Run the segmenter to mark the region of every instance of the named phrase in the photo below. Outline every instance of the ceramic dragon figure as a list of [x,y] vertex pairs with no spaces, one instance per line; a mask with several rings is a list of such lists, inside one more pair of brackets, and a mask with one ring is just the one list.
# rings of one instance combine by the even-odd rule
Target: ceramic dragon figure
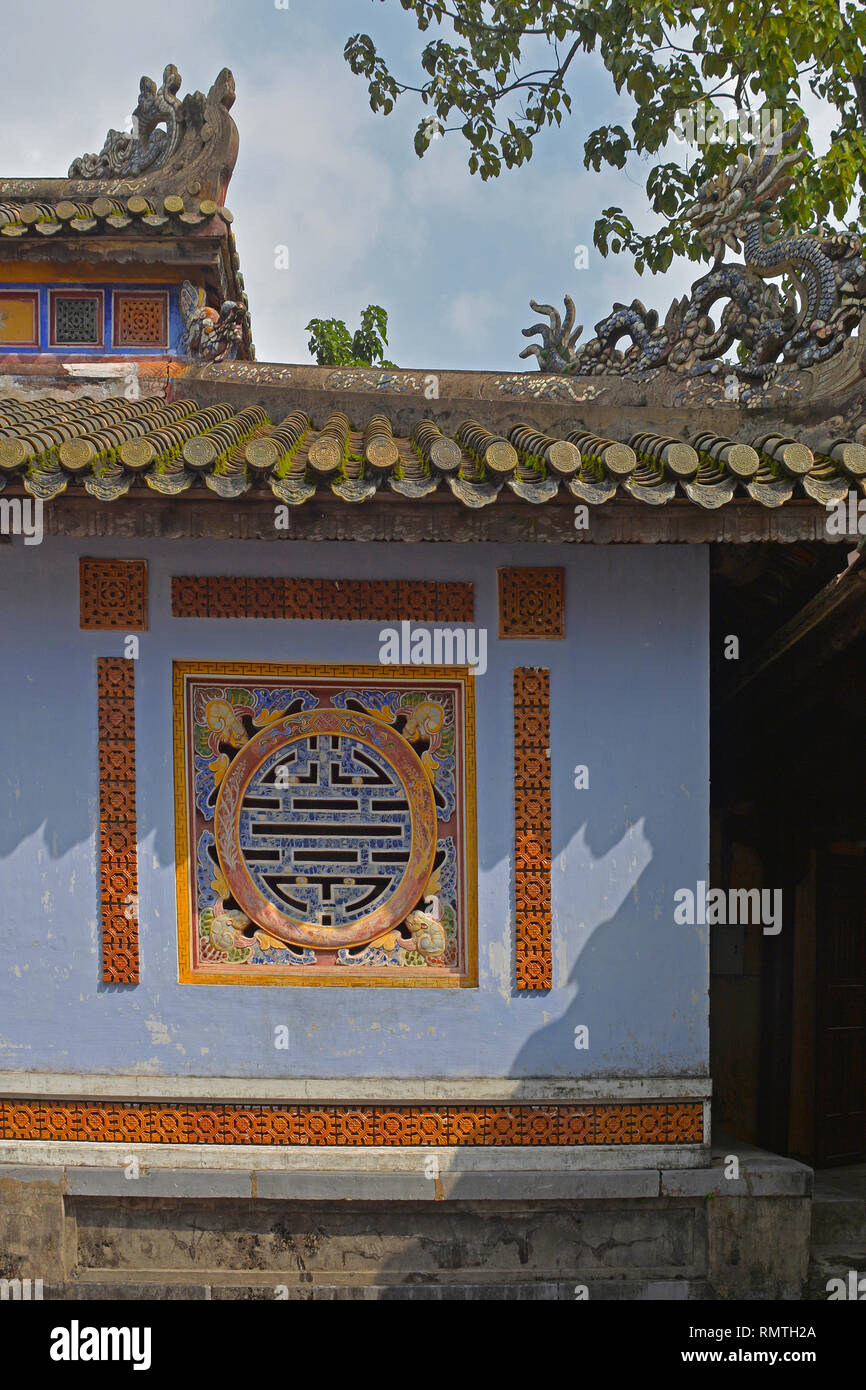
[[411,948],[419,952],[426,959],[439,956],[446,950],[446,938],[442,920],[441,905],[436,895],[425,900],[425,911],[417,909],[407,915],[406,925],[412,936]]
[[[587,375],[610,373],[629,375],[661,366],[688,373],[719,370],[719,360],[737,341],[745,346],[741,363],[724,368],[761,381],[771,377],[782,362],[807,368],[836,354],[866,310],[866,254],[859,236],[822,229],[811,236],[781,229],[774,208],[793,180],[791,169],[803,157],[804,149],[789,150],[806,126],[804,118],[769,143],[757,143],[750,158],[740,154],[735,165],[699,188],[696,201],[685,214],[715,259],[711,270],[693,285],[690,295],[673,302],[662,326],[658,314],[635,299],[630,306],[615,304],[611,314],[595,326],[596,337],[577,348],[582,328],[575,328],[575,305],[567,295],[564,321],[553,307],[530,301],[533,310],[548,315],[549,323],[522,330],[526,337],[541,333],[542,341],[524,349],[521,357],[536,356],[541,371]],[[743,255],[744,264],[723,262],[726,248]],[[717,326],[709,316],[711,308],[726,300]],[[624,336],[632,340],[625,353],[616,346]],[[768,281],[785,276],[786,291]]]
[[207,306],[204,291],[185,280],[181,290],[180,305],[185,328],[181,341],[181,351],[190,361],[211,363],[232,359],[237,355],[247,317],[246,310],[235,301],[224,301],[219,311]]

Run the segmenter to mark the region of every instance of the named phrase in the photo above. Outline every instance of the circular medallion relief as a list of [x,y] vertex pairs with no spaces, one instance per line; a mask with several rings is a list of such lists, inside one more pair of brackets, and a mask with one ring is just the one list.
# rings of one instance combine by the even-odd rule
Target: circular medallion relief
[[216,808],[216,847],[221,867],[238,907],[256,924],[287,943],[329,950],[362,945],[400,924],[421,899],[433,865],[436,843],[436,817],[432,788],[415,750],[393,729],[368,715],[328,708],[288,716],[256,734],[234,758],[221,785]]

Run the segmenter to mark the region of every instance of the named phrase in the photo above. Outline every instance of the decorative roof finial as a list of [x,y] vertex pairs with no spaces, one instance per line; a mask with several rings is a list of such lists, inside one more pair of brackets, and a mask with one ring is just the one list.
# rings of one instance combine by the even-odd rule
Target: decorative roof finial
[[[715,179],[701,186],[686,216],[715,258],[711,271],[693,284],[690,295],[672,303],[663,326],[659,326],[658,314],[635,299],[630,306],[615,303],[613,312],[595,326],[596,337],[576,348],[581,329],[572,332],[575,317],[573,301],[566,295],[567,317],[563,324],[554,308],[529,301],[534,310],[548,314],[550,323],[522,330],[525,337],[540,333],[543,341],[525,348],[520,357],[536,356],[541,371],[580,375],[612,374],[631,375],[662,366],[691,374],[727,371],[763,381],[771,377],[781,361],[807,368],[836,355],[866,310],[866,265],[861,237],[820,227],[812,236],[780,230],[774,207],[794,179],[789,171],[803,156],[803,149],[783,153],[801,134],[807,122],[803,118],[767,144],[757,141],[750,159],[743,155]],[[719,360],[738,341],[746,351],[741,362],[732,365]],[[784,294],[767,280],[788,275],[795,287]],[[722,263],[727,248],[744,256],[745,265]],[[727,300],[717,327],[708,315],[715,304]],[[624,335],[632,346],[622,353],[616,345]]]

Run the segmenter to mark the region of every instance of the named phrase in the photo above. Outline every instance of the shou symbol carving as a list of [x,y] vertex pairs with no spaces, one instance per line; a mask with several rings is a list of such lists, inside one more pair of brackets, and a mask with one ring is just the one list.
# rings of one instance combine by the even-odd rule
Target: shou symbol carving
[[454,985],[472,983],[475,898],[472,680],[453,667],[444,675],[429,668],[390,668],[402,678],[383,677],[382,668],[251,667],[175,664],[177,828],[181,983],[238,983]]
[[515,974],[517,989],[548,989],[552,987],[551,909],[551,805],[550,784],[549,671],[536,668],[516,668],[514,672],[514,797],[515,819]]
[[561,638],[565,637],[564,620],[564,568],[505,568],[499,570],[499,601],[500,607],[499,638]]
[[141,631],[147,630],[147,562],[143,560],[107,560],[83,557],[80,561],[80,625],[81,629],[104,630]]
[[389,1105],[368,1103],[326,1105],[234,1104],[209,1105],[184,1102],[76,1102],[41,1100],[0,1100],[0,1139],[79,1142],[306,1146],[310,1145],[381,1146],[455,1145],[459,1146],[697,1144],[703,1141],[703,1106],[701,1101],[567,1104],[562,1103]]
[[134,661],[118,658],[100,658],[97,663],[99,783],[99,833],[103,974],[105,983],[133,984],[139,981],[137,848],[135,774]]
[[208,577],[177,576],[172,579],[172,616],[178,618],[263,618],[267,619],[400,621],[407,618],[413,622],[472,622],[474,613],[473,584],[460,582],[323,580],[302,578]]

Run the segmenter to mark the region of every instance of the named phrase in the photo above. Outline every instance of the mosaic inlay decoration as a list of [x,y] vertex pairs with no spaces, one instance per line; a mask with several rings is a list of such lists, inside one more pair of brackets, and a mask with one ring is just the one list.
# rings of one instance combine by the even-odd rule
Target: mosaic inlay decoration
[[499,600],[500,608],[499,639],[518,638],[564,638],[564,568],[507,568],[499,570]]
[[465,668],[393,667],[345,667],[175,663],[175,756],[179,945],[179,977],[182,984],[475,985],[476,888],[473,677]]
[[514,799],[515,821],[515,966],[516,986],[519,990],[550,989],[553,983],[551,903],[551,856],[552,852],[550,762],[549,670],[538,668],[516,668],[514,672]]
[[147,629],[147,562],[143,560],[106,560],[99,558],[81,557],[79,568],[80,592],[80,628],[90,630],[143,631]]
[[285,577],[174,576],[172,580],[172,616],[176,618],[263,618],[267,619],[400,621],[410,614],[413,622],[473,622],[473,584],[460,582],[331,580]]
[[700,1144],[704,1139],[702,1101],[485,1104],[466,1103],[409,1105],[365,1103],[329,1104],[201,1104],[190,1102],[67,1101],[0,1099],[0,1140],[16,1141],[307,1146],[339,1145],[361,1147],[395,1146],[634,1145]]

